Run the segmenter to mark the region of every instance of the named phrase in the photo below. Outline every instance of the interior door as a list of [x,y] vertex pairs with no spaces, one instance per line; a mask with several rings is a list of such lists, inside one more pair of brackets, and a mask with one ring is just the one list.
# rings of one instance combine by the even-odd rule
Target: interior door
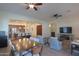
[[37,25],[37,35],[42,35],[42,25]]

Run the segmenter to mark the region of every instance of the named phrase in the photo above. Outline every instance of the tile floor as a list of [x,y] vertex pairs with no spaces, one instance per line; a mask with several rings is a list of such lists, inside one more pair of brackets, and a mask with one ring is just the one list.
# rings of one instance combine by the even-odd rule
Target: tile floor
[[47,46],[45,46],[43,47],[42,56],[71,56],[70,52],[69,51],[65,51],[63,50],[59,51],[52,49]]

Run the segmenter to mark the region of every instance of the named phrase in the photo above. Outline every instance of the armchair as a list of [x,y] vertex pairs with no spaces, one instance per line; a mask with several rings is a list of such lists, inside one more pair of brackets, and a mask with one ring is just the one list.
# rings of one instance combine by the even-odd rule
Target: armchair
[[49,38],[49,42],[50,48],[52,48],[57,50],[61,50],[62,48],[62,44],[58,39],[58,37],[51,37]]
[[39,39],[39,42],[42,44],[44,44],[44,38],[41,36],[37,36],[37,39]]
[[79,56],[79,42],[73,41],[71,43],[71,55],[74,55]]

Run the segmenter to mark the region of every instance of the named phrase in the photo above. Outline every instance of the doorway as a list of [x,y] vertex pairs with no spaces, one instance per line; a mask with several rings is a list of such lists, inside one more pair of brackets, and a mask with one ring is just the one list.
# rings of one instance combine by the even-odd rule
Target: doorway
[[37,35],[42,35],[42,25],[37,25]]

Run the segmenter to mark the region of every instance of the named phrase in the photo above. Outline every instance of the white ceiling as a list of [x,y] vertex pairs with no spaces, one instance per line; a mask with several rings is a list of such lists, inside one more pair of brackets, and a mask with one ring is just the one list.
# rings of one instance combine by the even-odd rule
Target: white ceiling
[[7,11],[13,13],[21,14],[25,16],[33,17],[37,19],[48,20],[52,20],[55,18],[53,17],[52,16],[57,13],[61,15],[64,15],[60,18],[65,18],[72,17],[79,16],[79,4],[77,3],[43,3],[43,5],[38,7],[38,11],[32,10],[34,9],[26,10],[25,5],[26,4],[21,3],[23,4],[19,3],[8,3],[10,4],[4,3],[5,4],[1,3],[0,4],[0,11]]

